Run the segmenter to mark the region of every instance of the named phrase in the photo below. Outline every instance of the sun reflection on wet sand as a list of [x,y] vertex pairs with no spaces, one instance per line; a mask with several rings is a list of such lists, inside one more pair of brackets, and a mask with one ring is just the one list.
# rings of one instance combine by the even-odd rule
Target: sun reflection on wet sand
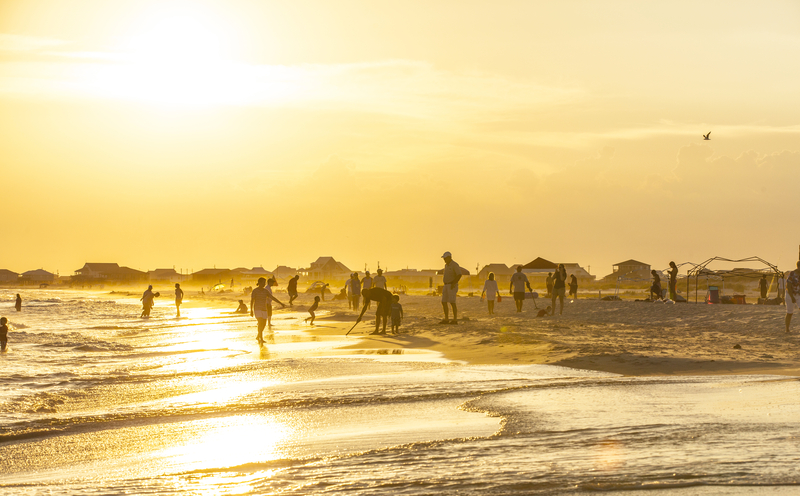
[[255,414],[193,421],[184,427],[198,434],[191,442],[164,450],[157,455],[170,460],[173,470],[186,472],[199,470],[235,467],[254,462],[266,462],[283,458],[287,455],[281,448],[289,438],[294,437],[293,429],[274,418]]

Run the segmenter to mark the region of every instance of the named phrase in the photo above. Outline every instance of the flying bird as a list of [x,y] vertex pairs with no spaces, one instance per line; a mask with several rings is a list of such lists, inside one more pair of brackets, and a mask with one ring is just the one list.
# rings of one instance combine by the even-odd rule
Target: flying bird
[[706,140],[710,140],[710,136],[711,132],[710,132],[707,134],[703,135],[705,141]]

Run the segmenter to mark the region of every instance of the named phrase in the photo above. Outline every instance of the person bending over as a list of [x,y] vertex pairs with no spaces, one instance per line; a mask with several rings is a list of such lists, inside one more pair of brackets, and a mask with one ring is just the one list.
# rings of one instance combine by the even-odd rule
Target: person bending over
[[[388,318],[391,314],[392,297],[392,293],[382,288],[374,287],[368,290],[362,290],[362,294],[364,301],[362,309],[356,323],[361,322],[363,316],[368,308],[371,301],[375,301],[377,303],[375,331],[370,334],[374,335],[381,334],[385,336]],[[383,325],[381,330],[381,320]]]

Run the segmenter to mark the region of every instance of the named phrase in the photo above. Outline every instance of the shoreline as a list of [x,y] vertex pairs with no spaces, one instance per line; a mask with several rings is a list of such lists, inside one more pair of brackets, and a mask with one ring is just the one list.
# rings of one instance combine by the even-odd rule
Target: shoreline
[[[509,298],[495,305],[495,316],[488,315],[485,302],[476,297],[458,296],[459,325],[439,325],[443,310],[439,298],[421,295],[401,295],[405,316],[399,335],[371,336],[374,325],[374,306],[349,336],[359,338],[351,344],[332,348],[339,350],[427,350],[438,353],[446,360],[476,365],[517,365],[540,364],[619,374],[625,376],[722,375],[762,374],[800,377],[800,321],[795,322],[790,334],[784,332],[785,307],[757,305],[664,304],[626,301],[603,301],[595,299],[566,300],[564,315],[536,318],[536,311],[550,302],[526,300],[522,313],[516,313]],[[357,312],[349,309],[346,301],[328,299],[320,305],[317,322],[323,326],[298,329],[313,339],[317,336],[342,337],[355,323]],[[189,292],[182,308],[205,307],[234,310],[238,299],[250,300],[241,293],[204,294]],[[137,298],[138,291],[93,291],[103,298]],[[304,313],[312,301],[312,294],[302,293],[290,311]],[[275,332],[281,333],[283,311],[277,307],[274,318]],[[156,300],[156,307],[172,306],[170,294]],[[286,293],[277,293],[279,299],[286,300]]]

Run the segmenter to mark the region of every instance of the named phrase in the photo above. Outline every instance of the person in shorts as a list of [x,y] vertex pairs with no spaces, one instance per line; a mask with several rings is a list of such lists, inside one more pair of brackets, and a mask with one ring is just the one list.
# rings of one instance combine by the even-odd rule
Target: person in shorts
[[786,299],[786,306],[785,329],[788,334],[794,309],[798,306],[798,300],[800,297],[800,261],[798,261],[796,265],[796,270],[789,272],[789,273],[786,279],[786,292],[788,297]]
[[526,275],[522,271],[522,266],[518,265],[515,272],[510,279],[510,292],[514,298],[517,312],[522,312],[522,309],[525,298],[525,286],[532,292],[532,289],[529,281]]
[[487,301],[489,314],[492,315],[494,314],[494,304],[496,299],[499,292],[497,282],[495,279],[495,275],[492,271],[488,274],[488,278],[485,282],[481,296],[482,300],[485,297]]
[[271,287],[276,283],[274,279],[269,279],[269,285],[264,277],[260,277],[257,282],[257,287],[251,292],[250,315],[256,317],[258,330],[257,337],[258,344],[262,346],[264,342],[263,335],[263,331],[268,324],[271,326],[272,305],[272,301],[279,303],[282,308],[286,306],[273,296]]
[[393,295],[393,301],[391,307],[391,325],[393,334],[399,334],[399,327],[403,318],[403,310],[402,306],[399,301],[400,298],[399,295]]
[[[458,290],[458,282],[462,275],[460,266],[456,262],[452,260],[452,254],[448,251],[442,255],[446,265],[443,271],[443,280],[442,303],[444,314],[444,319],[439,323],[444,324],[457,324],[457,311],[456,298]],[[453,319],[449,320],[449,313],[448,304],[452,307],[453,313]]]
[[[389,316],[391,315],[392,293],[382,288],[376,287],[362,290],[362,294],[364,302],[360,315],[357,319],[356,324],[362,321],[363,316],[368,308],[371,301],[376,301],[378,305],[376,312],[376,329],[371,334],[376,335],[380,334],[385,335]],[[380,329],[381,320],[383,324],[382,333]]]
[[287,288],[287,292],[289,296],[289,305],[293,307],[293,302],[298,296],[297,285],[300,275],[295,275],[289,282]]

